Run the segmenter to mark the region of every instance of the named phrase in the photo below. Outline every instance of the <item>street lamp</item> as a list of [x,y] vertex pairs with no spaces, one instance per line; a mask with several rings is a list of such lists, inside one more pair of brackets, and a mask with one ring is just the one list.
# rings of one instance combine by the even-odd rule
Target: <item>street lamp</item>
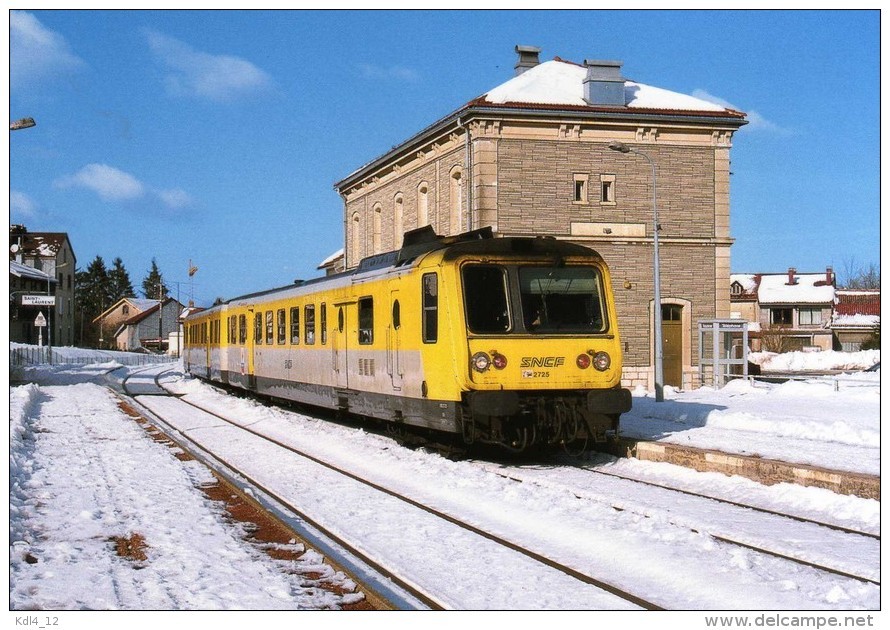
[[657,204],[657,176],[655,164],[648,155],[632,148],[623,143],[615,141],[609,144],[609,149],[622,153],[631,153],[641,156],[647,160],[652,170],[652,201],[654,222],[653,227],[654,255],[654,344],[655,348],[654,371],[655,400],[662,403],[664,396],[662,317],[660,283],[659,240],[659,228]]
[[10,131],[24,129],[33,127],[37,124],[33,118],[27,117],[16,121],[10,122]]

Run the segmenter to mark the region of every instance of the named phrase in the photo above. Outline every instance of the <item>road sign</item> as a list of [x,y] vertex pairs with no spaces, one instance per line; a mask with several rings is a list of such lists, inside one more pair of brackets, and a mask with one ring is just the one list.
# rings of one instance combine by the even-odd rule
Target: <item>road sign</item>
[[33,324],[37,327],[45,327],[47,324],[46,318],[42,312],[39,312]]
[[56,296],[52,295],[22,295],[22,306],[55,306],[56,302]]

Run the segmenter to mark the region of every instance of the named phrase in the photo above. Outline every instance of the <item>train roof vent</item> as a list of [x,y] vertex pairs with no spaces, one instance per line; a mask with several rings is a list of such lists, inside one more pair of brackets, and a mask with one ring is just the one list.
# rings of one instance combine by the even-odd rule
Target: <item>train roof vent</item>
[[415,258],[420,255],[458,243],[469,241],[493,238],[493,231],[490,226],[452,236],[438,236],[432,227],[428,225],[408,232],[404,236],[402,249],[398,251],[398,259],[399,263]]

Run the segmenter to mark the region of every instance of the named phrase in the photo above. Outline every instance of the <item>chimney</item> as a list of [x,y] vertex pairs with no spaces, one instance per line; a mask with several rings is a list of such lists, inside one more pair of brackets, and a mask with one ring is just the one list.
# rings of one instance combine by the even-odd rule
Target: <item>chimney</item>
[[788,272],[788,281],[785,285],[795,285],[796,283],[795,277],[796,273],[796,268],[792,267],[789,267]]
[[590,105],[600,105],[625,107],[624,79],[621,75],[622,61],[592,60],[584,60],[587,68],[587,75],[583,82],[584,88],[584,100]]
[[834,284],[834,276],[833,269],[830,265],[826,269],[826,282],[829,286]]
[[540,64],[539,55],[542,48],[530,46],[515,45],[515,51],[519,56],[516,65],[514,66],[515,72],[514,76],[518,76],[527,70]]

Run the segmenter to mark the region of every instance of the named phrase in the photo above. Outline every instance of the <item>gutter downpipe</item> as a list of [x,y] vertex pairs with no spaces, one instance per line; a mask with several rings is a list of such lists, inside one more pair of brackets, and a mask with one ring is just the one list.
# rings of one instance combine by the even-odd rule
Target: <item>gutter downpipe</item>
[[457,117],[457,126],[465,131],[465,156],[467,191],[467,207],[465,213],[465,220],[466,226],[465,231],[471,231],[474,229],[473,224],[473,198],[471,145],[470,129],[466,124],[461,122],[461,118]]

